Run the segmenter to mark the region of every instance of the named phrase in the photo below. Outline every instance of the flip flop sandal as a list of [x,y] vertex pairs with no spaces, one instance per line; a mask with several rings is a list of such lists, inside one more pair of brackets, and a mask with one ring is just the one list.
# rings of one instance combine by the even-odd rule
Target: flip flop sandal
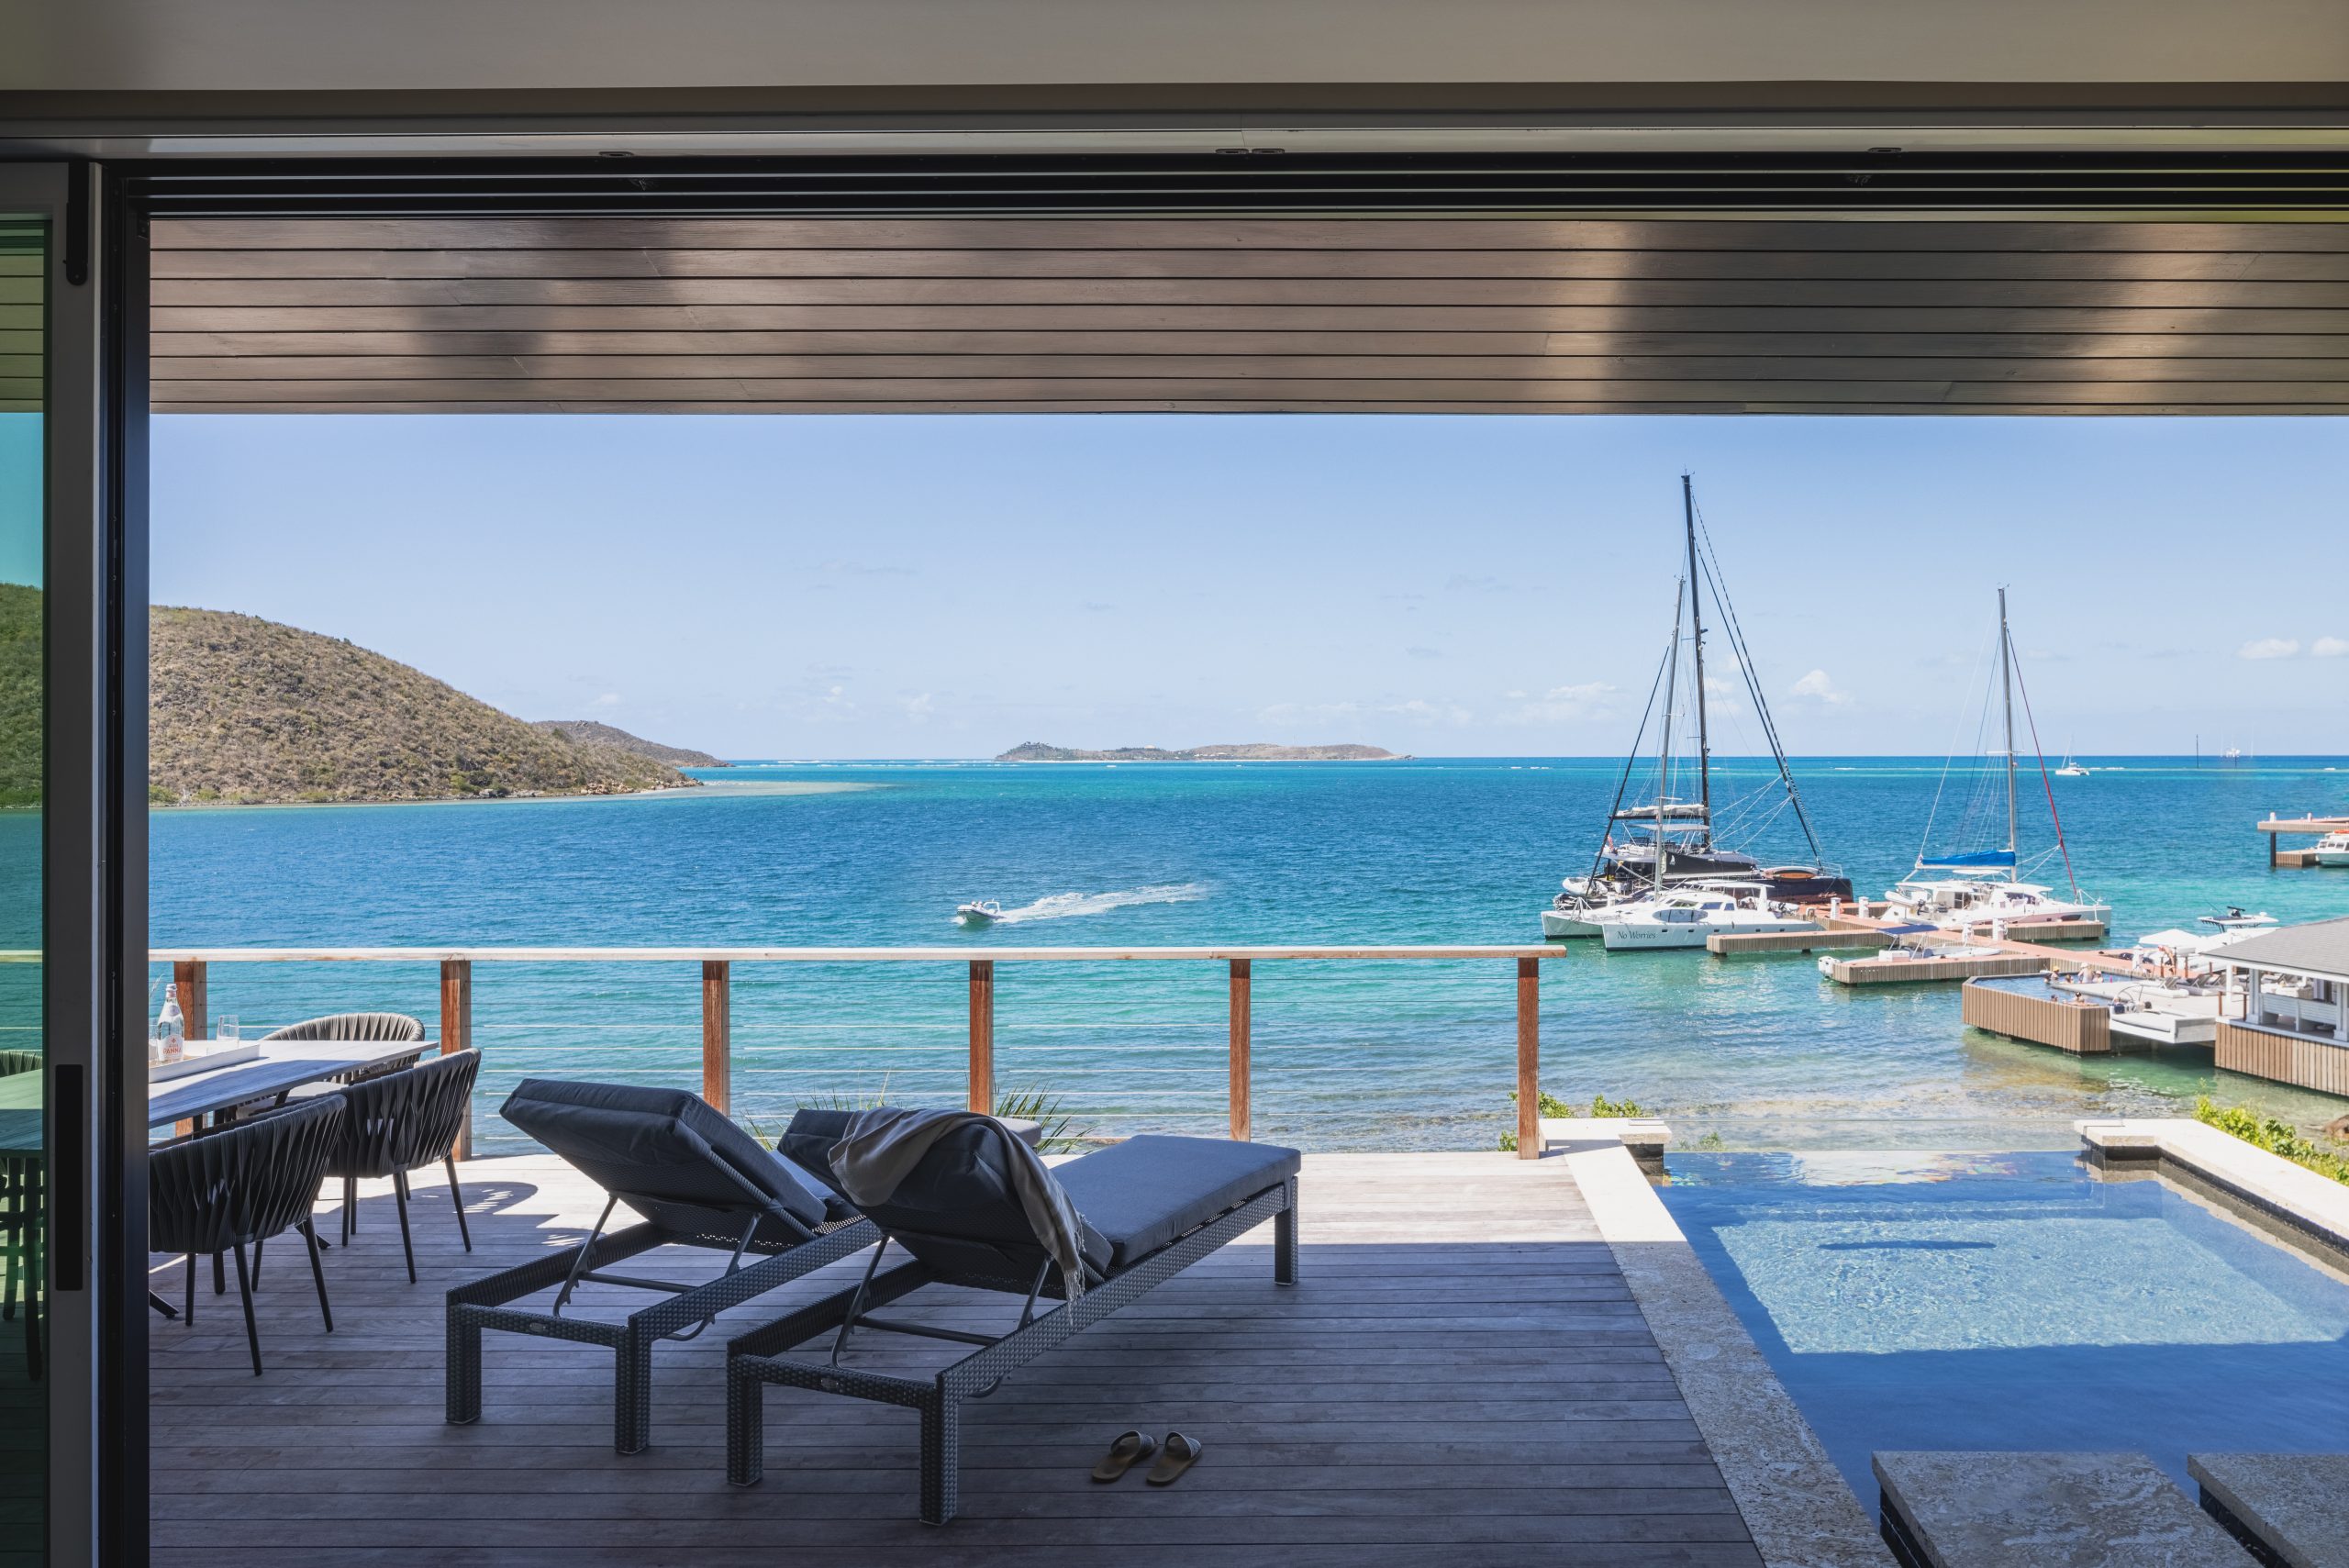
[[1158,1445],[1154,1438],[1130,1429],[1115,1439],[1107,1452],[1091,1472],[1091,1478],[1097,1483],[1109,1483],[1118,1480],[1132,1466],[1149,1459],[1157,1451]]
[[1163,1454],[1145,1478],[1150,1485],[1164,1485],[1172,1483],[1195,1463],[1203,1453],[1203,1444],[1178,1432],[1170,1431],[1165,1440]]

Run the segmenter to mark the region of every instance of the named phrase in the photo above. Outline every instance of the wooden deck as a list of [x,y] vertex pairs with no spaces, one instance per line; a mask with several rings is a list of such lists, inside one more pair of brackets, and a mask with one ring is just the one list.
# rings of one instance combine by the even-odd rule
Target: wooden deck
[[[540,1157],[462,1165],[477,1251],[460,1251],[444,1186],[419,1179],[416,1212],[421,1284],[406,1284],[387,1189],[364,1194],[357,1247],[328,1255],[338,1331],[326,1336],[295,1247],[273,1247],[259,1301],[267,1375],[250,1375],[235,1296],[201,1292],[196,1326],[153,1325],[153,1523],[157,1561],[217,1564],[748,1565],[769,1568],[826,1551],[846,1564],[1089,1561],[1172,1564],[1425,1562],[1447,1549],[1535,1548],[1545,1564],[1758,1565],[1761,1558],[1564,1162],[1481,1153],[1309,1156],[1303,1179],[1300,1284],[1273,1287],[1267,1226],[1023,1371],[965,1416],[963,1516],[941,1530],[917,1523],[913,1413],[796,1390],[770,1389],[767,1479],[740,1491],[723,1480],[721,1362],[725,1338],[835,1284],[843,1264],[729,1315],[702,1339],[659,1351],[652,1449],[625,1459],[610,1451],[609,1357],[584,1346],[490,1336],[483,1422],[462,1429],[442,1422],[442,1289],[573,1238],[594,1218],[596,1194],[565,1165]],[[1091,1484],[1090,1463],[1116,1433],[1131,1427],[1199,1437],[1207,1455],[1174,1487]],[[932,1287],[892,1310],[985,1328],[1017,1311],[1006,1298]],[[935,1364],[944,1348],[873,1339],[850,1353],[873,1365]],[[718,1261],[686,1252],[650,1255],[677,1274]],[[173,1263],[157,1284],[176,1303],[182,1285]]]

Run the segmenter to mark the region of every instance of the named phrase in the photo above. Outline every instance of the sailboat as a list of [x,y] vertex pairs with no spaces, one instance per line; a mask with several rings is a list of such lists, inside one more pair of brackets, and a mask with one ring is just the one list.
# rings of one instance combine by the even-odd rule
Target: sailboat
[[[1687,572],[1676,583],[1672,636],[1607,818],[1606,831],[1587,874],[1564,879],[1562,891],[1542,913],[1542,934],[1547,938],[1596,937],[1631,905],[1675,888],[1737,885],[1765,906],[1852,896],[1851,881],[1824,864],[1816,834],[1793,778],[1733,609],[1699,550],[1692,478],[1682,474]],[[1765,866],[1755,854],[1720,841],[1706,675],[1705,600],[1709,591],[1776,767],[1776,782],[1813,857],[1809,864]],[[1653,793],[1645,801],[1629,801],[1631,781],[1643,756],[1648,727],[1659,716]],[[1686,689],[1693,697],[1693,754],[1675,755],[1674,720],[1680,717],[1682,648],[1691,667]],[[1685,792],[1693,765],[1693,794]]]
[[2088,777],[2091,771],[2076,762],[2071,748],[2067,745],[2061,764],[2054,771],[2056,777]]
[[[2016,741],[2014,700],[2020,674],[2008,617],[2005,589],[1998,590],[1998,673],[2004,742],[1986,754],[1992,766],[1977,778],[1974,808],[1982,806],[1984,795],[2003,782],[2004,835],[2001,847],[1934,851],[1934,830],[1942,799],[1939,791],[1912,873],[1887,895],[1888,919],[1965,932],[1987,926],[2060,920],[2109,921],[2110,906],[2084,896],[2073,876],[2051,784],[2045,787],[2055,841],[2052,852],[2063,855],[2071,897],[2057,898],[2052,886],[2021,881],[2019,816],[2019,758]],[[2043,782],[2049,771],[2034,742],[2034,752]],[[1970,807],[1965,817],[1976,820],[1988,814]]]

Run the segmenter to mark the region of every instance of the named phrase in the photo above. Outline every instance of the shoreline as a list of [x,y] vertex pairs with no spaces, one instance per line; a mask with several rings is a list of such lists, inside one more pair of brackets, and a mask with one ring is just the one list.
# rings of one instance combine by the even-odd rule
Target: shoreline
[[636,791],[524,795],[451,796],[373,800],[149,803],[149,812],[177,814],[219,811],[223,812],[475,806],[524,806],[611,801],[763,795],[792,796],[858,793],[890,788],[885,784],[847,781],[745,780],[698,781],[684,786],[667,785]]

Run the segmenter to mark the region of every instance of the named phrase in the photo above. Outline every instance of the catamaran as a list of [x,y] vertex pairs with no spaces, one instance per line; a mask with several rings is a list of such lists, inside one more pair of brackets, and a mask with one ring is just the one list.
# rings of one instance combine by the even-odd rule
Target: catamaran
[[1721,882],[1695,886],[1669,887],[1598,912],[1595,918],[1607,951],[1648,951],[1705,947],[1710,934],[1792,931],[1816,929],[1793,905],[1774,899],[1766,884]]
[[[1976,747],[1995,767],[1977,777],[1975,797],[1965,815],[1970,823],[1983,817],[1984,794],[2003,779],[2005,832],[2003,847],[1936,851],[1932,849],[1942,795],[1938,791],[1913,872],[1887,895],[1887,918],[1962,931],[1983,928],[2061,920],[2109,921],[2110,906],[2084,896],[2070,873],[2070,862],[2051,784],[2045,787],[2055,842],[2052,852],[2063,855],[2071,897],[2057,897],[2052,885],[2020,881],[2019,779],[2014,699],[2020,673],[2008,621],[2005,589],[1998,590],[1998,672],[2004,744],[1989,750]],[[2049,771],[2034,742],[2034,753],[2043,784]]]
[[[1587,874],[1568,878],[1541,917],[1544,938],[1602,937],[1604,925],[1668,888],[1759,887],[1765,902],[1783,905],[1852,896],[1850,879],[1823,864],[1818,839],[1794,780],[1733,608],[1721,588],[1708,540],[1700,556],[1692,479],[1682,475],[1687,573],[1676,583],[1673,633],[1608,816],[1606,831]],[[1717,810],[1707,686],[1704,601],[1709,591],[1776,769],[1772,792],[1781,791],[1812,857],[1811,863],[1765,866],[1757,855],[1720,841],[1724,817],[1757,830],[1776,814],[1748,798]],[[1653,794],[1644,802],[1627,802],[1631,779],[1644,753],[1648,726],[1659,717]],[[1693,748],[1675,756],[1675,720],[1681,717],[1683,647],[1691,668],[1684,689],[1693,695]],[[1675,794],[1692,783],[1685,775],[1694,767],[1693,794]]]

